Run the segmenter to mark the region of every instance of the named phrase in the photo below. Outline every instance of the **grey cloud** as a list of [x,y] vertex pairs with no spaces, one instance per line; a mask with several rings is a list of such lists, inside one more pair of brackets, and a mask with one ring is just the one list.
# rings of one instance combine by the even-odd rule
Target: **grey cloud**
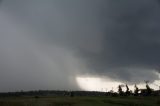
[[[17,86],[13,89],[27,88],[25,89],[36,89],[40,88],[53,89],[78,89],[74,77],[85,74],[105,75],[113,79],[132,82],[137,82],[140,80],[149,80],[153,81],[159,78],[154,72],[159,65],[160,59],[158,58],[160,53],[160,43],[159,30],[160,6],[157,0],[125,0],[121,1],[111,0],[36,0],[3,0],[0,9],[0,23],[1,21],[0,29],[1,33],[0,37],[1,65],[1,84],[6,83],[3,88]],[[14,85],[10,83],[20,82]],[[26,85],[31,87],[22,87]],[[7,78],[9,76],[11,80]]]

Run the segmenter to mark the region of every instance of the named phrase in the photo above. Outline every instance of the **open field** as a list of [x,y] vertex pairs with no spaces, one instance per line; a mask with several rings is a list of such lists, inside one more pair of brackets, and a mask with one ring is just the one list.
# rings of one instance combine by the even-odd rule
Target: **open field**
[[0,98],[0,106],[160,106],[160,97],[41,97],[37,98],[33,97],[8,97],[4,98]]

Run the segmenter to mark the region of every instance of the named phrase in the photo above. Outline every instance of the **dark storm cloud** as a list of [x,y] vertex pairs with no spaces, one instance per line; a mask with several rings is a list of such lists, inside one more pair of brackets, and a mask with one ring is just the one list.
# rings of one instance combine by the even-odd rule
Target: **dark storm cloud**
[[160,59],[158,58],[160,53],[160,20],[160,5],[157,0],[125,0],[121,1],[113,0],[4,0],[1,2],[0,13],[0,56],[0,84],[4,86],[0,89],[3,91],[7,90],[26,89],[78,89],[74,78],[77,76],[86,74],[93,75],[104,75],[116,80],[119,80],[132,82],[144,80],[155,80],[159,77],[153,72],[159,67]]
[[[84,58],[89,58],[88,63],[89,61],[89,66],[94,70],[95,68],[95,71],[109,74],[110,77],[115,78],[131,81],[136,80],[143,80],[147,79],[152,80],[157,79],[157,75],[154,75],[153,70],[159,66],[160,59],[158,58],[160,53],[160,47],[159,40],[160,38],[159,33],[160,23],[159,18],[160,20],[160,15],[158,11],[160,10],[159,5],[156,1],[148,1],[144,0],[136,1],[125,0],[123,1],[108,1],[108,5],[106,5],[106,12],[102,15],[104,16],[101,24],[105,23],[104,28],[105,32],[103,36],[103,42],[101,46],[102,50],[100,52],[96,53],[91,52],[86,52],[84,53],[86,57]],[[134,73],[138,73],[135,76]],[[139,73],[143,73],[144,74],[139,74]]]
[[[159,22],[160,17],[159,10],[160,10],[159,5],[157,1],[143,0],[139,0],[133,1],[129,0],[117,1],[112,0],[104,1],[102,0],[97,3],[95,1],[91,2],[85,2],[87,6],[85,8],[86,11],[84,13],[83,9],[77,13],[77,11],[70,9],[69,4],[66,4],[68,8],[64,10],[67,15],[70,19],[75,19],[68,22],[73,22],[73,26],[71,23],[71,34],[66,37],[70,37],[69,42],[71,42],[70,47],[74,47],[74,50],[77,50],[77,54],[84,61],[88,68],[89,66],[90,73],[102,75],[105,74],[114,79],[118,79],[126,81],[154,80],[159,78],[154,72],[159,66],[160,59],[159,61],[160,47],[159,42],[160,36],[159,37],[160,20]],[[72,11],[74,12],[68,16],[68,15]]]
[[[86,17],[84,18],[78,18],[76,13],[72,14],[71,17],[76,17],[76,22],[73,22],[79,27],[73,28],[72,34],[74,31],[75,33],[69,41],[74,42],[72,46],[75,46],[75,49],[78,49],[78,54],[85,62],[91,71],[95,71],[93,73],[102,75],[105,74],[112,78],[130,81],[149,80],[154,80],[158,78],[154,71],[159,65],[160,59],[159,61],[160,47],[160,43],[159,39],[160,39],[159,33],[160,23],[159,5],[157,1],[144,0],[140,0],[132,1],[128,0],[120,1],[109,0],[107,1],[99,1],[99,4],[96,4],[96,8],[94,3],[89,2],[87,8],[91,4],[90,8],[92,8],[91,11],[80,14],[80,17]],[[76,33],[75,30],[79,30]]]

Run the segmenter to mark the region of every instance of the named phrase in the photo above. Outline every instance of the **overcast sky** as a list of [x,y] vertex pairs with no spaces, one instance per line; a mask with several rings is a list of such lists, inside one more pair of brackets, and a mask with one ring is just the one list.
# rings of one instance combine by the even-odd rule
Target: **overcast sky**
[[0,91],[32,90],[39,89],[60,89],[75,90],[80,89],[75,79],[80,76],[91,76],[106,77],[111,79],[129,83],[137,83],[140,81],[148,80],[152,81],[160,79],[156,73],[159,72],[160,66],[160,1],[158,0],[1,0],[0,5],[0,86]]

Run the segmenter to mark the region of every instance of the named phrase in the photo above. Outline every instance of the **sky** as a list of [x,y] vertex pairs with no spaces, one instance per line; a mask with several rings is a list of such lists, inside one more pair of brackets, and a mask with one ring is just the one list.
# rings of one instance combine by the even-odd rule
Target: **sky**
[[[160,78],[159,74],[160,70],[160,29],[159,31],[160,25],[160,1],[158,0],[99,0],[1,0],[0,3],[0,86],[0,92],[23,90],[35,90],[44,89],[53,90],[51,89],[60,90],[88,90],[92,88],[92,90],[97,90],[97,88],[93,89],[94,82],[99,83],[100,88],[110,89],[117,84],[122,83],[127,83],[131,85],[136,83],[139,84],[147,80],[160,84]],[[84,86],[87,84],[89,86],[88,89]]]

